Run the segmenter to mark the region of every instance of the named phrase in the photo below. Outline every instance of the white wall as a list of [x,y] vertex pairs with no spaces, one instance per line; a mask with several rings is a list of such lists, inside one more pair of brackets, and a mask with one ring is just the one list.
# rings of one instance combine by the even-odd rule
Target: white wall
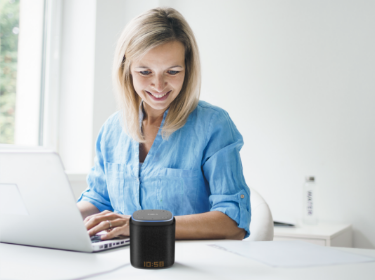
[[62,1],[62,23],[61,46],[60,92],[59,123],[59,141],[57,147],[64,163],[65,168],[69,170],[81,171],[88,171],[92,163],[92,148],[94,144],[91,138],[92,132],[93,104],[94,74],[95,60],[95,35],[96,5],[95,1],[87,0],[74,1],[72,0]]
[[226,109],[243,135],[245,144],[241,154],[247,183],[258,190],[268,202],[275,218],[283,216],[301,217],[301,201],[303,180],[306,175],[316,176],[319,192],[318,210],[321,221],[352,223],[354,231],[354,247],[375,248],[375,220],[372,216],[375,212],[375,184],[372,176],[375,170],[375,83],[375,39],[373,32],[375,25],[375,2],[331,0],[327,1],[279,1],[275,0],[239,1],[198,0],[150,1],[112,1],[97,0],[95,36],[95,64],[93,96],[93,119],[91,135],[92,145],[102,123],[115,109],[110,77],[111,65],[116,38],[124,26],[133,16],[158,4],[175,7],[184,15],[194,31],[200,48],[203,71],[202,99]]

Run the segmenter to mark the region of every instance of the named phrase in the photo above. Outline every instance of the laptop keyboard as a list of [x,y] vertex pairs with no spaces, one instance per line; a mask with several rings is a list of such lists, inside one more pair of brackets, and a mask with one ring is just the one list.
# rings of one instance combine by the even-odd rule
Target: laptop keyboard
[[93,235],[95,236],[91,236],[91,238],[90,238],[92,243],[102,242],[100,241],[102,241],[100,236],[98,235]]

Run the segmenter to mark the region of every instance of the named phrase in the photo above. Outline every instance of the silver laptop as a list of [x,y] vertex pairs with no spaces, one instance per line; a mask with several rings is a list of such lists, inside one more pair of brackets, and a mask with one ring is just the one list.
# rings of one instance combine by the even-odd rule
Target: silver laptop
[[15,150],[0,148],[0,242],[77,251],[88,252],[95,252],[128,245],[131,238],[120,238],[104,241],[97,235],[90,238],[83,221],[61,161],[58,153],[41,149],[19,149]]

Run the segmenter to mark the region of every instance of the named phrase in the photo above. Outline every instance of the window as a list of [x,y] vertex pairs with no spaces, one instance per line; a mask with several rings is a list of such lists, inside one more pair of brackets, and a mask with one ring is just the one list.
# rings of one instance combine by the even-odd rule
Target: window
[[41,0],[26,1],[12,0],[0,0],[0,12],[1,56],[0,61],[1,65],[0,110],[0,143],[30,146],[45,145],[55,148],[56,139],[55,135],[56,119],[54,111],[57,97],[56,86],[58,82],[56,78],[58,74],[59,60],[58,54],[59,50],[61,1]]
[[17,72],[18,50],[19,20],[19,0],[0,0],[0,79],[0,143],[13,144],[14,142],[15,128],[15,116],[16,94]]

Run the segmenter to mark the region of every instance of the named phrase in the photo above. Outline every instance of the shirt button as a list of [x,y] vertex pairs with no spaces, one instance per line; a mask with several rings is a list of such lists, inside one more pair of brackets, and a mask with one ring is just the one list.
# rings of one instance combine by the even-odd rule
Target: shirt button
[[242,194],[241,197],[242,198],[246,197]]

